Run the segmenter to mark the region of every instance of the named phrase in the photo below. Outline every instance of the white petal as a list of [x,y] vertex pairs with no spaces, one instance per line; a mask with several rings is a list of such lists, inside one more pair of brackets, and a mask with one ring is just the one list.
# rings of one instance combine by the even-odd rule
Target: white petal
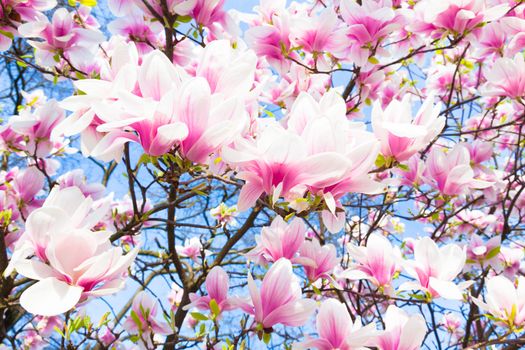
[[66,283],[53,278],[48,278],[38,282],[24,291],[20,298],[20,303],[23,308],[29,312],[37,315],[48,316],[53,316],[61,314],[73,308],[78,302],[81,296],[83,289],[77,286],[72,286]]

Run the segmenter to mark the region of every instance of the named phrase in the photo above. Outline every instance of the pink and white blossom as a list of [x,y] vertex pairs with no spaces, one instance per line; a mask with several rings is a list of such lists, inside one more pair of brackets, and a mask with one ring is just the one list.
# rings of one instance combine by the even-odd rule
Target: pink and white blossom
[[350,316],[345,305],[336,299],[328,299],[322,302],[317,317],[316,326],[318,338],[294,344],[293,349],[307,349],[330,350],[340,349],[340,350],[363,349],[367,349],[366,345],[372,345],[377,332],[374,324],[369,324],[363,327],[359,318],[353,321]]
[[240,300],[237,302],[240,308],[250,314],[254,315],[255,321],[265,329],[269,329],[278,324],[294,327],[304,325],[315,310],[316,304],[315,300],[302,298],[301,288],[297,276],[293,275],[291,263],[286,259],[281,259],[274,263],[265,275],[260,288],[258,288],[251,274],[248,274],[248,286],[250,294],[250,300]]
[[418,282],[406,282],[399,288],[402,290],[420,290],[434,298],[442,297],[447,299],[460,300],[463,298],[463,290],[469,286],[469,282],[457,284],[453,281],[461,271],[466,261],[466,254],[465,250],[454,244],[450,244],[440,247],[430,238],[426,237],[416,241],[414,245],[414,260],[406,261],[404,268],[411,277],[415,278]]

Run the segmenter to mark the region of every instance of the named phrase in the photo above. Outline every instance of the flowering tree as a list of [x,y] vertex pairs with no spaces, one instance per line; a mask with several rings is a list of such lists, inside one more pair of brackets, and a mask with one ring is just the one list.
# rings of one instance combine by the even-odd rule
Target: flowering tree
[[0,41],[2,113],[6,115],[0,128],[0,349],[345,349],[412,350],[416,349],[485,348],[518,349],[525,344],[525,242],[523,236],[525,213],[525,4],[518,0],[315,0],[305,1],[263,0],[248,14],[242,1],[206,0],[33,0],[0,0]]

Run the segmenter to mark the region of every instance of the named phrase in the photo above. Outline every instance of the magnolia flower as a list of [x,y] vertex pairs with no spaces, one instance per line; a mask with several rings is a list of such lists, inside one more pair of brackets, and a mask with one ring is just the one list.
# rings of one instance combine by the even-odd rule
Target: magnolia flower
[[498,255],[498,262],[495,267],[496,271],[503,274],[506,277],[510,279],[516,276],[520,270],[522,261],[525,256],[524,248],[520,245],[511,245],[510,247],[502,246]]
[[[195,68],[195,76],[204,78],[208,83],[213,94],[217,94],[223,98],[227,98],[231,96],[239,96],[243,99],[248,96],[253,88],[257,66],[257,57],[253,51],[240,48],[233,48],[230,40],[214,40],[198,53],[199,55],[197,64]],[[233,124],[240,121],[237,117]],[[238,125],[231,125],[234,129]],[[208,0],[197,0],[200,1],[210,1]],[[226,128],[222,130],[228,132]]]
[[316,53],[329,52],[334,53],[344,47],[343,42],[346,40],[344,28],[340,27],[337,19],[337,15],[333,9],[326,9],[319,14],[320,15],[300,17],[293,23],[291,35],[296,46],[301,46],[304,51],[311,53]]
[[346,105],[342,97],[334,90],[330,90],[317,101],[309,94],[301,93],[291,108],[287,121],[287,127],[301,138],[305,143],[307,153],[315,168],[304,167],[303,171],[313,171],[312,176],[303,181],[313,194],[322,195],[328,209],[335,215],[336,208],[338,199],[349,192],[355,192],[372,194],[380,192],[380,185],[372,180],[368,173],[374,165],[379,149],[379,142],[367,131],[363,123],[351,122],[346,118]]
[[441,326],[445,328],[446,332],[450,334],[451,338],[451,342],[456,342],[460,340],[464,335],[465,331],[461,321],[460,317],[453,313],[445,313],[440,324]]
[[302,259],[301,262],[302,263],[307,276],[312,283],[321,278],[331,278],[330,274],[331,274],[334,268],[338,263],[337,253],[334,245],[330,244],[321,245],[317,239],[313,239],[312,241],[304,241],[300,248],[299,254]]
[[474,164],[478,165],[488,160],[492,157],[494,151],[493,146],[490,142],[486,142],[478,139],[471,142],[466,143],[465,145],[469,151],[471,160]]
[[104,196],[105,188],[103,184],[97,183],[87,183],[87,179],[82,169],[75,169],[60,176],[57,180],[57,184],[61,189],[71,187],[76,187],[80,189],[85,197],[90,197],[96,200],[100,199]]
[[485,303],[479,298],[472,297],[472,301],[482,309],[488,312],[500,322],[511,328],[525,326],[525,277],[519,275],[517,282],[517,288],[511,280],[503,276],[495,276],[487,280],[486,285]]
[[[109,238],[110,232],[104,231],[93,232],[89,229],[94,226],[105,212],[104,208],[92,209],[93,201],[90,197],[85,198],[77,187],[71,187],[64,189],[54,188],[40,209],[33,211],[26,220],[26,230],[15,246],[12,258],[4,274],[8,276],[15,268],[22,276],[39,281],[23,291],[19,303],[29,312],[44,316],[53,316],[67,311],[90,297],[112,294],[123,288],[123,278],[138,252],[138,247],[124,256],[121,249],[111,245]],[[71,253],[71,247],[83,247],[74,254]]]
[[177,284],[176,283],[172,283],[171,289],[169,294],[167,298],[172,310],[174,310],[178,308],[182,300],[183,295],[184,293],[184,289]]
[[116,338],[116,337],[113,333],[109,327],[104,327],[104,331],[99,331],[99,338],[102,343],[104,346],[108,347],[113,343],[115,342]]
[[456,214],[456,218],[458,222],[457,231],[463,233],[468,234],[472,234],[476,231],[485,229],[489,227],[494,227],[497,222],[497,217],[493,215],[480,210],[474,210],[466,209],[462,210]]
[[192,15],[195,19],[198,24],[205,26],[211,26],[215,22],[221,22],[225,21],[226,12],[223,9],[224,0],[197,0],[193,1],[194,5],[192,7]]
[[15,167],[9,172],[14,176],[10,184],[10,188],[7,188],[11,198],[16,202],[17,212],[19,208],[23,214],[27,215],[42,204],[42,200],[35,198],[44,188],[45,180],[45,176],[42,171],[41,171],[34,166],[29,167],[21,170]]
[[455,145],[453,149],[446,153],[436,147],[431,150],[425,165],[426,166],[424,175],[428,183],[437,188],[442,194],[449,195],[459,195],[471,189],[482,189],[491,186],[492,182],[480,180],[474,178],[474,172],[470,164],[470,157],[468,149],[461,143]]
[[400,27],[400,17],[396,15],[391,6],[390,1],[386,2],[367,1],[360,3],[353,0],[341,0],[341,15],[348,26],[346,30],[346,35],[350,44],[345,45],[347,60],[352,62],[361,67],[365,66],[369,58],[373,52],[380,55],[386,55],[388,52],[381,47],[380,43]]
[[[118,16],[129,16],[134,9],[138,8],[146,14],[150,16],[154,16],[150,11],[151,8],[155,13],[162,13],[162,8],[160,0],[149,3],[149,6],[144,5],[141,1],[117,0],[108,0],[108,6],[112,13]],[[187,16],[193,8],[195,6],[196,0],[167,0],[166,5],[170,13],[183,16]]]
[[218,312],[228,311],[234,308],[234,305],[228,296],[229,280],[227,273],[219,266],[216,266],[211,269],[206,278],[205,283],[205,287],[208,294],[200,297],[194,293],[190,293],[189,297],[192,303],[185,307],[187,309],[195,307],[201,310],[210,310],[215,313],[215,311],[211,305],[212,300],[218,307]]
[[189,239],[186,239],[183,246],[178,245],[175,247],[178,254],[183,257],[191,258],[194,262],[199,263],[201,260],[202,255],[206,256],[210,254],[210,251],[204,249],[200,240],[199,237],[193,237]]
[[251,26],[245,33],[245,41],[256,53],[260,57],[265,57],[269,64],[277,68],[280,72],[287,73],[290,69],[290,62],[286,59],[284,54],[287,53],[292,58],[297,59],[299,55],[294,51],[290,51],[291,45],[290,39],[291,33],[290,17],[288,13],[283,11],[280,15],[271,15],[271,24],[265,24],[258,26]]
[[289,114],[285,119],[287,126],[285,127],[280,123],[259,121],[256,139],[240,139],[235,141],[232,147],[225,147],[222,154],[225,161],[240,170],[236,177],[246,181],[239,195],[238,210],[243,211],[253,206],[262,194],[270,195],[274,204],[280,197],[297,199],[297,194],[304,194],[307,189],[313,194],[322,196],[331,214],[336,215],[337,200],[347,192],[377,193],[380,185],[372,181],[368,172],[373,167],[379,144],[364,128],[364,123],[350,123],[346,117],[346,107],[343,99],[332,89],[317,102],[311,95],[303,93],[297,98]]
[[140,334],[141,344],[140,342],[141,349],[149,349],[154,348],[151,338],[152,338],[152,334],[165,335],[172,333],[172,329],[166,322],[157,320],[158,307],[159,307],[157,300],[155,300],[143,290],[135,296],[131,309],[131,314],[125,321],[123,325],[124,329],[131,334]]
[[[47,316],[57,315],[69,310],[80,302],[84,302],[90,297],[112,294],[123,288],[124,282],[122,278],[138,252],[138,248],[123,256],[121,249],[112,247],[105,232],[92,232],[88,230],[75,230],[66,234],[60,233],[54,233],[50,238],[45,251],[47,263],[33,259],[26,259],[17,263],[15,267],[19,274],[39,281],[24,291],[20,298],[20,305],[33,314]],[[83,247],[74,254],[71,254],[71,247]]]
[[236,226],[237,224],[235,217],[237,214],[237,207],[235,206],[228,207],[225,203],[222,202],[216,207],[210,210],[210,215],[214,218],[223,226]]
[[288,259],[293,262],[297,261],[296,254],[304,241],[307,229],[301,219],[295,218],[288,224],[278,215],[272,222],[269,227],[263,227],[261,231],[261,235],[255,237],[257,243],[256,247],[246,254],[247,258],[262,264],[266,264],[269,262],[274,262],[282,258]]
[[25,37],[45,39],[42,41],[31,40],[27,41],[35,48],[37,62],[45,66],[52,67],[56,65],[55,56],[61,54],[76,67],[80,67],[94,57],[98,44],[104,40],[104,37],[100,31],[94,27],[89,28],[80,26],[75,16],[79,16],[77,12],[69,12],[64,8],[60,8],[53,13],[51,23],[46,17],[33,19],[30,21],[19,26],[18,30],[21,35]]
[[153,51],[152,44],[156,46],[161,45],[159,33],[162,32],[162,25],[159,23],[154,21],[148,20],[138,13],[139,11],[135,10],[130,15],[118,18],[108,24],[108,30],[115,35],[120,35],[135,43],[136,47],[141,54],[146,54]]
[[339,275],[349,279],[368,279],[375,285],[379,287],[389,287],[396,272],[400,270],[401,255],[398,249],[393,247],[389,240],[383,236],[377,234],[373,234],[368,237],[366,247],[357,247],[349,243],[347,247],[349,254],[357,263],[350,266],[351,267]]
[[317,318],[316,327],[319,337],[315,339],[308,340],[300,343],[294,344],[293,349],[307,349],[330,350],[340,349],[341,350],[362,349],[366,346],[372,344],[377,332],[374,324],[372,323],[364,327],[361,325],[361,321],[359,317],[353,323],[345,305],[339,301],[334,299],[329,299],[322,302]]
[[472,234],[471,238],[466,250],[467,256],[467,262],[471,264],[474,263],[489,260],[489,262],[497,257],[498,253],[500,252],[501,238],[500,236],[496,236],[492,238],[485,242],[481,237],[475,234]]
[[39,333],[41,335],[47,337],[51,335],[56,332],[55,327],[61,329],[63,325],[63,321],[60,317],[54,316],[48,317],[36,316],[34,321],[37,321],[35,328]]
[[33,111],[26,109],[22,110],[18,116],[12,116],[9,120],[9,124],[12,130],[26,137],[27,141],[23,149],[31,155],[35,155],[42,158],[49,155],[58,140],[51,136],[53,130],[65,117],[65,113],[55,100],[51,100],[42,106]]
[[245,183],[241,190],[237,204],[239,211],[244,211],[253,206],[263,193],[273,196],[273,200],[277,201],[281,195],[285,196],[295,188],[302,185],[301,172],[307,171],[305,163],[306,159],[304,141],[299,136],[287,131],[277,123],[272,123],[260,131],[256,140],[239,139],[234,142],[234,148],[229,147],[223,148],[222,158],[228,163],[236,166],[241,170],[236,177],[245,181]]
[[406,94],[402,101],[393,100],[383,111],[379,102],[376,102],[372,111],[371,121],[374,133],[381,142],[381,152],[386,158],[391,157],[400,162],[407,160],[417,152],[425,148],[443,129],[445,125],[445,116],[439,116],[441,104],[433,105],[433,97],[428,97],[424,102],[415,117],[412,119],[412,107],[410,101],[410,95]]
[[313,299],[301,299],[301,289],[298,279],[292,272],[292,266],[289,260],[285,259],[279,259],[268,271],[264,277],[260,289],[258,289],[250,272],[248,275],[248,286],[250,293],[250,301],[240,300],[236,303],[247,313],[254,315],[256,321],[264,330],[268,330],[277,324],[282,324],[288,326],[295,327],[304,325],[315,309],[316,302]]
[[496,20],[503,16],[509,9],[509,5],[503,4],[489,7],[491,3],[488,3],[482,0],[466,0],[462,1],[448,0],[438,1],[426,0],[417,3],[416,12],[421,12],[425,22],[435,29],[435,37],[442,35],[442,31],[448,31],[456,35],[467,33],[483,23]]
[[218,57],[234,57],[233,49],[228,42],[216,41],[206,47],[201,54],[204,63],[196,68],[196,77],[191,77],[180,67],[175,65],[158,49],[142,57],[139,65],[137,48],[132,44],[119,44],[114,51],[110,65],[103,70],[103,79],[83,79],[75,82],[75,87],[85,94],[64,100],[63,105],[75,113],[61,124],[58,131],[68,135],[82,132],[83,152],[106,161],[113,159],[120,160],[125,143],[139,142],[147,154],[154,156],[160,156],[168,152],[177,144],[180,155],[196,163],[207,163],[210,155],[239,135],[248,122],[248,117],[243,104],[245,95],[238,93],[240,87],[246,90],[252,88],[255,59],[253,54],[239,55],[237,62],[244,70],[236,70],[237,80],[221,71],[216,62],[208,62]]
[[25,332],[23,338],[23,348],[29,350],[40,350],[45,349],[46,346],[49,345],[37,331],[33,330],[28,330],[30,331]]
[[415,242],[414,247],[414,260],[406,262],[404,267],[410,276],[417,279],[417,282],[406,282],[401,285],[400,290],[422,290],[430,296],[434,298],[441,297],[448,299],[462,300],[462,290],[468,287],[471,283],[465,282],[456,285],[453,281],[461,271],[466,261],[466,251],[453,243],[440,248],[430,237],[424,237]]
[[[57,4],[56,0],[37,0],[30,1],[8,0],[3,2],[0,11],[0,18],[9,18],[10,23],[15,24],[19,24],[20,21],[32,21],[36,19],[43,20],[47,17],[42,12],[50,10],[56,6]],[[9,49],[12,42],[13,36],[17,34],[17,30],[7,23],[0,25],[0,29],[3,33],[0,36],[0,51],[5,51]]]
[[514,58],[502,57],[497,59],[491,69],[486,72],[487,84],[484,91],[486,94],[494,96],[504,96],[516,99],[525,97],[525,62],[523,54],[517,53]]
[[85,197],[79,188],[75,187],[70,187],[65,189],[61,189],[54,187],[40,208],[33,211],[27,218],[25,225],[25,231],[17,242],[9,264],[4,273],[9,275],[18,263],[28,257],[34,255],[44,262],[48,261],[46,250],[51,238],[59,234],[66,236],[70,231],[77,230],[89,230],[97,224],[107,212],[108,205],[97,206],[91,197]]
[[403,310],[391,304],[383,317],[385,324],[385,331],[380,333],[378,337],[375,340],[375,346],[377,346],[379,350],[419,350],[427,332],[427,328],[425,320],[420,314],[410,316]]
[[[122,199],[118,200],[112,200],[111,203],[112,218],[117,226],[118,225],[124,226],[130,222],[133,218],[135,214],[134,211],[133,200],[130,196],[126,194]],[[153,207],[151,203],[149,198],[146,198],[145,204],[142,199],[137,199],[137,204],[139,208],[143,208],[144,212],[150,211]],[[155,222],[148,220],[143,223],[143,227],[147,227],[152,226]]]

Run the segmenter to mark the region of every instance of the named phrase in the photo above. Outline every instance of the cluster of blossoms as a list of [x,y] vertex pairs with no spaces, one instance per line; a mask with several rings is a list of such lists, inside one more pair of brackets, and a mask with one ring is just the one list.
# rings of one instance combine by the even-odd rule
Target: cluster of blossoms
[[0,135],[0,348],[44,349],[49,348],[168,349],[189,348],[224,349],[251,348],[415,350],[421,348],[473,348],[525,345],[525,130],[525,4],[517,0],[303,0],[262,0],[247,14],[244,3],[227,0],[75,0],[0,0],[0,61],[5,62],[0,89],[6,89]]

